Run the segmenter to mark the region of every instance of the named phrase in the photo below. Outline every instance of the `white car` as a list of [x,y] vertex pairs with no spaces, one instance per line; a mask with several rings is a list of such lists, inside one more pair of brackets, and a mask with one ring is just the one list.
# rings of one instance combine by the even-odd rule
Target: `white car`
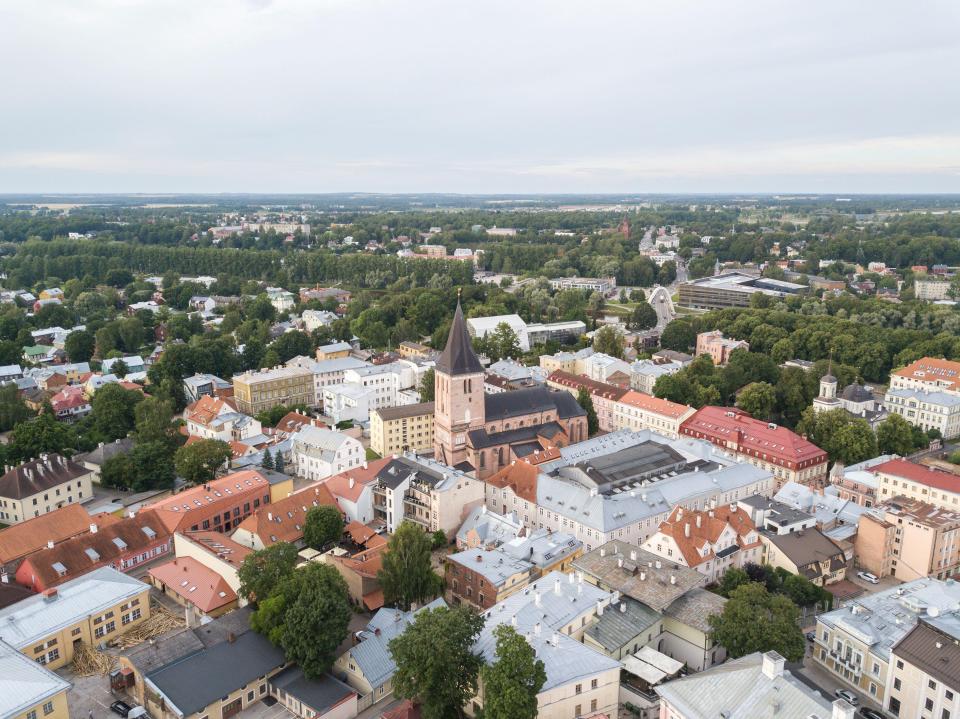
[[862,571],[857,573],[858,578],[866,582],[873,584],[879,584],[879,578],[875,575],[871,573]]
[[857,706],[859,703],[859,697],[851,691],[844,689],[838,689],[834,692],[836,697],[844,700],[853,706]]

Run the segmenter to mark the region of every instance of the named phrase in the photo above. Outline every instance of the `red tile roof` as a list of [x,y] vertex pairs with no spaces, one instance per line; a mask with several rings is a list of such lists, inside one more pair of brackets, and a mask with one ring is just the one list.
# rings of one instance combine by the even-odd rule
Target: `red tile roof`
[[323,482],[334,497],[340,497],[355,503],[362,493],[365,487],[374,481],[377,474],[391,461],[390,457],[366,462],[364,466],[360,466],[330,477]]
[[149,575],[166,586],[167,590],[176,594],[205,613],[209,613],[237,601],[237,595],[220,575],[192,557],[184,556],[167,563],[149,569]]
[[201,548],[208,553],[214,555],[235,569],[239,569],[245,558],[251,554],[254,550],[243,546],[221,533],[213,531],[187,531],[180,535]]
[[244,502],[245,498],[255,499],[265,492],[269,493],[269,482],[263,475],[254,470],[243,470],[226,475],[201,486],[194,487],[146,506],[141,510],[156,510],[164,523],[172,532],[188,527],[216,513],[216,507],[231,507]]
[[[674,540],[689,567],[694,567],[715,557],[713,546],[729,524],[736,533],[738,547],[743,548],[759,546],[760,541],[757,535],[752,542],[746,542],[746,536],[757,529],[744,510],[736,508],[732,511],[729,505],[724,505],[712,510],[695,511],[676,507],[665,521],[660,524],[659,531]],[[703,549],[709,546],[709,551],[703,556]],[[689,525],[689,536],[687,536],[687,525]]]
[[60,542],[74,536],[88,532],[91,524],[96,522],[80,504],[70,504],[40,516],[9,527],[0,531],[0,565],[6,565],[19,561],[32,553],[45,547],[48,541]]
[[318,484],[292,494],[274,503],[263,506],[241,522],[237,530],[244,530],[257,536],[265,547],[282,541],[292,543],[302,540],[306,514],[312,507],[325,505],[337,507],[336,502],[325,485]]
[[933,470],[921,465],[916,464],[903,459],[894,459],[869,468],[872,473],[881,473],[913,481],[942,490],[960,493],[960,477],[951,473]]
[[687,405],[677,403],[645,394],[630,389],[620,400],[621,403],[658,414],[676,419],[689,412],[692,408]]
[[960,362],[956,362],[938,358],[924,357],[902,368],[896,370],[891,373],[898,376],[930,383],[940,383],[945,389],[956,390],[960,387]]
[[518,496],[529,502],[536,503],[537,483],[539,472],[536,466],[523,461],[517,461],[512,463],[487,479],[487,483],[493,486],[501,488],[509,487]]
[[741,410],[727,407],[705,406],[681,424],[680,432],[685,435],[704,438],[727,448],[733,442],[735,452],[761,457],[766,456],[768,461],[794,468],[801,463],[807,466],[828,462],[826,452],[787,428],[755,419]]
[[224,412],[233,412],[237,411],[232,399],[223,399],[205,395],[187,407],[184,412],[184,418],[189,421],[202,425],[208,425],[211,421]]
[[555,370],[547,377],[547,382],[569,388],[575,388],[586,387],[591,396],[598,396],[618,402],[629,390],[615,385],[597,381],[585,376],[573,374],[562,370]]

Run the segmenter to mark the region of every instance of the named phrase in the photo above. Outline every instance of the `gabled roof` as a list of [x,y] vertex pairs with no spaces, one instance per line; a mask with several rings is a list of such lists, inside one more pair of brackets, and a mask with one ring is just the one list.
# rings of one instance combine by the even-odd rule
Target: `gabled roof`
[[46,546],[48,541],[59,542],[88,531],[93,520],[84,507],[78,504],[70,504],[43,515],[9,527],[0,531],[0,566],[17,561]]
[[269,491],[269,481],[256,470],[243,470],[220,477],[202,486],[196,486],[146,506],[141,511],[156,510],[164,523],[172,532],[184,526],[190,526],[193,522],[194,512],[218,505],[231,505],[238,501],[238,497],[258,495],[264,491]]
[[555,409],[559,420],[577,416],[585,416],[586,412],[581,408],[572,394],[563,390],[551,390],[546,387],[532,387],[484,396],[485,410],[485,418],[487,422],[502,420],[517,416],[523,416]]
[[960,493],[960,477],[951,473],[933,470],[904,459],[893,459],[869,468],[872,473],[885,474],[914,481],[938,489]]
[[523,461],[515,461],[486,480],[489,485],[501,488],[509,488],[519,497],[529,502],[537,503],[537,484],[539,473],[538,467]]
[[111,564],[130,554],[134,554],[170,537],[170,533],[155,512],[146,511],[131,517],[126,517],[95,532],[87,532],[55,544],[53,548],[42,548],[25,559],[25,565],[29,565],[30,578],[32,585],[54,586],[83,575],[100,566]]
[[75,462],[57,454],[50,454],[12,468],[0,477],[0,496],[12,499],[20,500],[61,485],[83,476],[87,475],[91,472]]
[[264,546],[270,546],[278,542],[296,543],[302,539],[307,512],[312,508],[324,505],[337,507],[336,501],[325,484],[316,484],[288,496],[273,503],[261,506],[238,526],[237,530],[244,530],[259,537]]
[[207,614],[223,607],[237,600],[237,595],[220,575],[191,556],[184,556],[151,568],[148,572],[150,576],[166,585],[167,591],[172,592]]
[[184,418],[188,420],[204,426],[208,425],[217,417],[221,414],[231,412],[237,412],[237,409],[232,399],[204,395],[195,402],[187,407],[184,412]]
[[336,499],[342,498],[348,501],[355,502],[359,499],[365,488],[377,478],[378,473],[392,461],[389,457],[365,462],[363,466],[353,468],[339,474],[333,475],[322,482]]
[[483,373],[483,367],[473,349],[471,338],[462,311],[459,301],[457,305],[445,348],[436,362],[436,370],[451,376],[478,373]]
[[0,640],[0,716],[7,717],[23,716],[28,710],[41,704],[71,687],[70,683],[26,656],[9,644]]
[[682,507],[675,507],[667,518],[659,527],[659,532],[673,539],[688,566],[693,567],[715,558],[715,545],[729,525],[736,534],[736,547],[740,549],[760,545],[759,539],[754,535],[755,539],[748,544],[746,535],[757,530],[746,511],[735,507],[732,511],[730,505],[721,505],[715,509],[702,511],[686,510]]

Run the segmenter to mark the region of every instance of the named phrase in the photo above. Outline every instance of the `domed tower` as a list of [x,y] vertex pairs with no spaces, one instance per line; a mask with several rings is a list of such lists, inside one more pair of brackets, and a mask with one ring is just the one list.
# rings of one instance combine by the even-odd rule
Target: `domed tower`
[[472,430],[483,428],[485,423],[484,369],[473,349],[471,340],[458,297],[458,302],[446,345],[435,366],[434,458],[452,467],[465,460],[467,455],[467,433]]
[[838,382],[836,377],[832,375],[832,357],[828,367],[828,373],[820,378],[820,388],[818,397],[813,400],[813,409],[815,413],[819,412],[835,410],[843,406],[837,395],[837,388]]

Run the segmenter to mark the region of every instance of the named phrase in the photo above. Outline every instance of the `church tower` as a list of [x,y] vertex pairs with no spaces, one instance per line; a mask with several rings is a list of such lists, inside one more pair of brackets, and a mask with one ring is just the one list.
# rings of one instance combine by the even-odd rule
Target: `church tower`
[[840,408],[842,406],[840,401],[837,396],[837,390],[838,382],[837,378],[832,375],[832,357],[831,360],[831,367],[826,375],[821,377],[819,393],[818,397],[813,400],[813,409],[814,413],[829,411]]
[[484,369],[472,347],[472,343],[458,298],[456,310],[446,345],[435,366],[434,459],[452,466],[466,460],[467,433],[472,430],[483,428],[485,423]]

